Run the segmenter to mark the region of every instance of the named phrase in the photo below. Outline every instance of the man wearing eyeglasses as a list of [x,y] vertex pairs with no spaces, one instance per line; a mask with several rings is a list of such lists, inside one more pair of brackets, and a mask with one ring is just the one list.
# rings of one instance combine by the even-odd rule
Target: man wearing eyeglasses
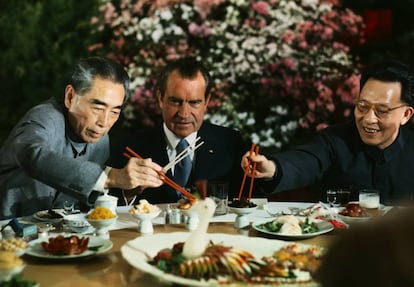
[[309,143],[295,148],[286,152],[269,156],[245,154],[242,160],[242,168],[246,168],[249,157],[257,163],[256,178],[270,178],[271,192],[285,191],[301,187],[312,187],[322,194],[328,189],[336,188],[349,189],[355,193],[359,190],[365,188],[375,189],[380,191],[381,202],[385,204],[394,204],[412,200],[414,195],[414,134],[410,127],[405,126],[410,120],[414,112],[414,77],[412,71],[405,65],[397,61],[387,61],[367,67],[360,77],[360,93],[355,102],[354,119],[347,123],[326,128]]

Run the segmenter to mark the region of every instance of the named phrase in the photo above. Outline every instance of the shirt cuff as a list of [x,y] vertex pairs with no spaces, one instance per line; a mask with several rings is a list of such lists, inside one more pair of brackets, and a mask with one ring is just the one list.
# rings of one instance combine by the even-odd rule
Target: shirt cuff
[[106,193],[108,192],[108,189],[105,189],[105,184],[108,177],[109,173],[112,168],[112,167],[107,166],[103,172],[102,172],[95,185],[93,189],[94,190]]

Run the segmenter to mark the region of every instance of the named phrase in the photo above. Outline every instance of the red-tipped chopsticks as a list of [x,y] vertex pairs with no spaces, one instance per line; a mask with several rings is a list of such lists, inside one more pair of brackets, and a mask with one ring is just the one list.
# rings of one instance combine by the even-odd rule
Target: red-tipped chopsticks
[[[243,178],[239,193],[238,198],[238,199],[240,202],[241,198],[244,188],[245,182],[247,175],[247,174],[250,170],[251,163],[249,158],[249,163],[247,167],[245,169]],[[251,175],[252,173],[251,179],[248,197],[247,199],[250,200],[252,196],[253,186],[256,168],[256,162],[254,162],[252,168],[252,170]],[[259,146],[258,146],[253,143],[252,143],[249,155],[252,155],[253,151],[257,154],[258,154],[259,150]]]
[[[194,202],[196,199],[192,194],[182,187],[176,183],[162,172],[161,171],[157,171],[157,172],[160,176],[162,181],[179,192],[190,200],[190,202]],[[142,157],[140,156],[134,151],[129,147],[128,146],[124,149],[129,153],[123,153],[124,157],[130,158],[133,156],[137,158],[142,159]]]

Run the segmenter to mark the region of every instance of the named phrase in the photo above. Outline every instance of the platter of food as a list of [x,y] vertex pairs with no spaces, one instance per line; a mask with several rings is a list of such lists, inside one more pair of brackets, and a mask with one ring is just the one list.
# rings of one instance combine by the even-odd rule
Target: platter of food
[[37,220],[47,222],[57,222],[63,220],[64,216],[64,210],[62,209],[52,209],[50,210],[45,210],[39,211],[33,214],[33,218],[34,218]]
[[66,236],[60,235],[52,236],[46,238],[41,238],[31,241],[28,248],[26,249],[25,254],[35,257],[40,258],[54,260],[61,260],[81,258],[93,256],[109,251],[113,247],[113,243],[109,239],[105,239],[93,236],[85,236],[79,237],[76,235],[70,235]]
[[330,222],[323,220],[315,219],[311,219],[307,217],[303,217],[290,215],[282,215],[270,220],[269,219],[256,221],[252,224],[253,229],[263,233],[268,234],[284,239],[305,239],[313,237],[330,232],[335,228]]
[[[306,287],[319,285],[312,279],[312,275],[319,265],[323,252],[322,248],[310,245],[286,242],[279,240],[228,234],[210,233],[206,235],[209,243],[201,257],[187,259],[183,257],[179,250],[181,245],[190,237],[188,232],[174,232],[172,233],[160,233],[137,238],[129,241],[121,247],[122,256],[132,266],[165,282],[179,284],[187,286],[214,286],[223,284],[227,286],[264,286],[295,286],[299,285]],[[281,260],[274,260],[274,258],[289,257],[290,267],[275,266],[276,262],[282,264]],[[304,255],[311,264],[304,267],[303,261]],[[274,272],[266,277],[267,272]]]

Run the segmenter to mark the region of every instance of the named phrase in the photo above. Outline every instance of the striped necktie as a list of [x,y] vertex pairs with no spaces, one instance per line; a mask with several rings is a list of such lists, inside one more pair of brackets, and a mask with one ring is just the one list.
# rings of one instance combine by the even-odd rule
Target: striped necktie
[[[183,187],[185,187],[187,184],[188,179],[190,175],[192,167],[191,157],[188,155],[174,166],[174,179],[176,183]],[[188,143],[185,139],[181,139],[177,146],[176,147],[176,151],[177,155],[181,153],[183,150],[187,148],[189,144]]]

